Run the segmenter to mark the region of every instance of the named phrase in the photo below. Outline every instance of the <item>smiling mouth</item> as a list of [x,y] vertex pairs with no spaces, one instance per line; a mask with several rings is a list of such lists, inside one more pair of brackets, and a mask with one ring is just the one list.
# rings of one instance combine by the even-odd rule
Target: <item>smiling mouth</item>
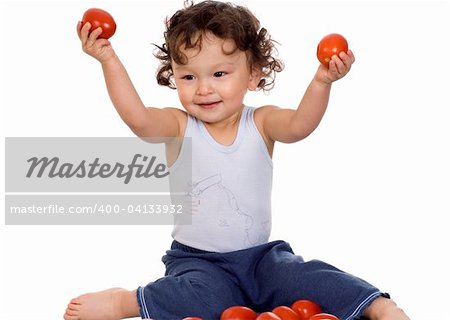
[[199,103],[198,104],[199,106],[205,109],[211,109],[217,106],[221,101],[213,101],[215,102]]

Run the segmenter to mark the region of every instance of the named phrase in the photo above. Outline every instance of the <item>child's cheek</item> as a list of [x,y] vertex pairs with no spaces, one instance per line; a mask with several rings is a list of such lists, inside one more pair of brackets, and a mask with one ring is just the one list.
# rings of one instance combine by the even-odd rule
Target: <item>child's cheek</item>
[[193,95],[189,94],[188,90],[186,90],[182,88],[177,88],[179,99],[183,107],[189,106],[192,102],[192,96]]

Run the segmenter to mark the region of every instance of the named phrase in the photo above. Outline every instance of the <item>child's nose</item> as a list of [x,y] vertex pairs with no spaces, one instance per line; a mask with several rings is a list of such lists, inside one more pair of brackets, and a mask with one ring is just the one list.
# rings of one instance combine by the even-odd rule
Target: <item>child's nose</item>
[[212,88],[211,84],[208,80],[204,79],[198,82],[197,94],[200,95],[207,95],[211,93],[212,93]]

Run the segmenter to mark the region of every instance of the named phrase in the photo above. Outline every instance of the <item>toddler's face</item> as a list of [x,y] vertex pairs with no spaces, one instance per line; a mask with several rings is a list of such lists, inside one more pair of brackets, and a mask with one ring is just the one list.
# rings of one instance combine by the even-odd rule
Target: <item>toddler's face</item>
[[174,78],[180,100],[187,112],[201,120],[210,123],[215,123],[227,119],[241,111],[243,104],[243,100],[247,90],[255,90],[260,80],[256,71],[251,73],[245,52],[238,50],[233,51],[235,47],[234,41],[221,39],[211,34],[203,34],[201,48],[182,49],[188,60],[187,64],[182,65],[172,62]]

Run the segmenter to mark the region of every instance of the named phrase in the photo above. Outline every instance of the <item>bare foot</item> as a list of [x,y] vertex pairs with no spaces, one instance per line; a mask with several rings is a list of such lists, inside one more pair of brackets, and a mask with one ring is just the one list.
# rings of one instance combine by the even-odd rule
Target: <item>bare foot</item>
[[130,291],[120,288],[113,288],[98,292],[85,294],[71,300],[64,315],[64,320],[117,320],[139,316],[139,308],[136,296],[136,291]]

